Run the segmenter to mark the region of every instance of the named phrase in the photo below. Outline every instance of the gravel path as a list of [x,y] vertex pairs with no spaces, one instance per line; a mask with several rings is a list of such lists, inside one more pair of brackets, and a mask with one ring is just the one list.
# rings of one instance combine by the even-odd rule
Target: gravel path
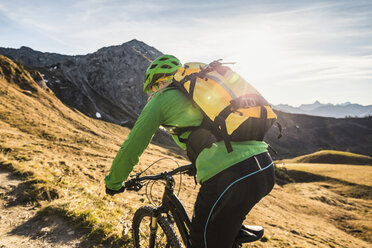
[[66,247],[87,247],[91,246],[85,240],[86,234],[81,230],[76,230],[72,225],[62,218],[57,216],[42,216],[38,214],[38,207],[28,202],[23,193],[27,184],[9,172],[0,168],[0,248],[38,247],[42,248],[47,247],[55,247],[59,248]]

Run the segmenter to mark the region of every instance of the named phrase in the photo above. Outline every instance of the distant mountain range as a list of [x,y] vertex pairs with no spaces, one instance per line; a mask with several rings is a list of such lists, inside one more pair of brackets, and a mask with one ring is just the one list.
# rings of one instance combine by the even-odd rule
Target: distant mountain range
[[348,102],[340,104],[335,105],[330,103],[326,104],[321,103],[318,101],[313,102],[315,103],[309,104],[303,104],[298,107],[295,107],[285,104],[274,105],[273,108],[287,113],[304,114],[316,116],[331,117],[337,118],[358,117],[367,117],[372,116],[372,105],[363,106],[359,104],[355,104]]

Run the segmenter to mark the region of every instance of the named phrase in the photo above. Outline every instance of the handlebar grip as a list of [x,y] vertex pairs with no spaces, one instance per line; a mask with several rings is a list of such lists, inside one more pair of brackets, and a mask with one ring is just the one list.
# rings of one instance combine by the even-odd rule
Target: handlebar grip
[[126,183],[125,181],[123,187],[127,189],[128,188],[132,187],[133,186],[135,181],[133,179],[129,179],[131,180],[127,180]]
[[129,180],[124,183],[123,188],[128,190],[139,191],[142,187],[143,186],[140,181],[136,178],[134,178]]

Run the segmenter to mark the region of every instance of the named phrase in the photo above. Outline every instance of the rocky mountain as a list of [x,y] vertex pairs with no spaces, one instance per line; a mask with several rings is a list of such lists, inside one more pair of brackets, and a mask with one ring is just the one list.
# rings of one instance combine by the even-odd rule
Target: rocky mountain
[[44,52],[36,51],[28,47],[23,46],[18,49],[10,48],[0,48],[0,54],[7,56],[7,57],[15,59],[20,61],[24,64],[36,67],[47,67],[61,62],[65,60],[67,60],[73,56],[64,55],[53,53]]
[[329,104],[331,103],[325,104],[318,102],[320,101],[316,101],[312,104],[303,104],[298,107],[295,107],[285,104],[274,105],[274,109],[289,113],[304,114],[316,116],[332,117],[336,118],[355,117],[366,117],[372,115],[372,105],[362,106],[364,105],[354,104],[348,102],[340,104]]
[[70,56],[51,53],[43,53],[23,46],[19,49],[5,48],[0,48],[0,53],[12,59],[23,63],[28,70],[36,70],[40,71],[48,87],[65,103],[92,117],[123,125],[131,126],[137,117],[146,102],[147,97],[142,91],[143,80],[144,74],[148,66],[153,59],[161,55],[162,53],[140,41],[133,40],[121,45],[102,48],[95,52],[90,54],[77,56]]

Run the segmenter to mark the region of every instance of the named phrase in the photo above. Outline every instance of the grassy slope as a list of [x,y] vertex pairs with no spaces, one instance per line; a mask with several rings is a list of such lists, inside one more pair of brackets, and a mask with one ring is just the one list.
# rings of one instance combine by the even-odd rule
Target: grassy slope
[[328,150],[324,150],[313,153],[301,156],[291,159],[292,160],[287,160],[288,162],[299,163],[320,163],[339,164],[343,164],[366,165],[372,165],[372,158],[368,156],[347,152]]
[[[295,163],[283,163],[279,165],[286,169],[290,177],[294,179],[296,183],[291,185],[286,185],[298,194],[303,195],[313,200],[321,202],[323,206],[314,212],[315,216],[322,212],[325,217],[330,219],[339,228],[343,230],[370,242],[372,242],[372,214],[370,210],[372,207],[372,183],[370,179],[372,178],[372,167],[368,166],[349,165],[341,164],[317,164]],[[300,207],[303,203],[304,202],[300,202]]]
[[[129,228],[135,209],[147,203],[144,190],[138,193],[126,192],[121,195],[111,197],[104,194],[103,177],[107,172],[118,148],[129,132],[128,129],[100,121],[91,119],[76,111],[65,106],[50,92],[41,90],[25,73],[24,79],[16,83],[0,78],[0,166],[7,167],[25,176],[33,187],[27,193],[31,200],[43,205],[44,209],[67,216],[86,227],[89,227],[99,240],[114,236],[121,236],[122,225]],[[370,201],[341,196],[318,184],[289,184],[282,187],[276,186],[271,194],[260,203],[249,216],[246,223],[263,225],[266,229],[267,242],[255,242],[254,247],[284,247],[288,246],[305,247],[368,247],[368,242],[361,240],[367,238],[345,232],[345,226],[341,225],[343,216],[347,216],[350,222],[360,223],[363,217],[362,213],[371,207]],[[134,170],[142,170],[159,158],[176,158],[181,163],[186,163],[181,157],[164,148],[151,144]],[[198,188],[194,189],[193,178],[184,178],[180,197],[190,215]],[[162,160],[148,172],[159,172],[174,164],[171,160]],[[329,200],[324,202],[323,197]],[[159,196],[160,192],[154,194]]]
[[372,187],[372,166],[345,165],[347,164],[319,164],[297,163],[286,163],[285,167],[288,169],[293,170],[301,171],[307,173],[311,173],[322,177],[326,177],[347,182],[350,183],[363,185]]

